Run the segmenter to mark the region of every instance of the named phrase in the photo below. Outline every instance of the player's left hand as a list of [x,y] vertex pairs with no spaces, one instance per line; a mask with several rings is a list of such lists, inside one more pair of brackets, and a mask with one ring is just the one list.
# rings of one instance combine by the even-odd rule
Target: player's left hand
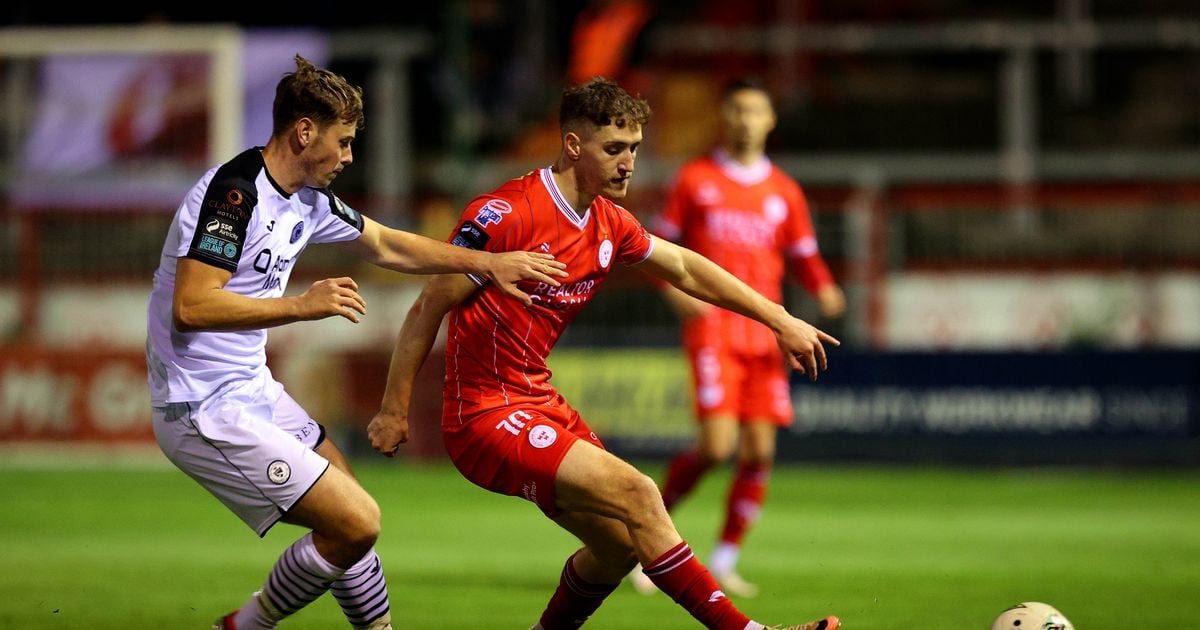
[[824,344],[839,346],[841,342],[831,335],[797,318],[792,318],[790,324],[777,334],[777,340],[791,367],[815,381],[820,371],[826,370],[828,366]]
[[845,312],[846,302],[844,293],[838,285],[834,284],[829,284],[819,290],[816,296],[821,315],[826,318],[836,318],[841,316]]
[[485,275],[504,293],[528,305],[532,304],[532,298],[526,293],[517,288],[517,283],[523,280],[531,280],[557,287],[561,284],[556,278],[568,277],[565,264],[554,259],[553,255],[537,252],[506,252],[492,256],[492,265]]
[[408,417],[386,413],[382,411],[374,416],[368,426],[367,433],[373,447],[387,457],[393,457],[401,444],[408,442],[409,432]]

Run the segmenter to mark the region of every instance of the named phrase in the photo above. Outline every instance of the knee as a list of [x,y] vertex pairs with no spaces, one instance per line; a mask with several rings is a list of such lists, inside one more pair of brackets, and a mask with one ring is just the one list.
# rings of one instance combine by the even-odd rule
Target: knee
[[741,467],[746,468],[750,468],[764,472],[769,472],[773,465],[774,453],[768,451],[766,452],[755,452],[745,453],[740,456],[737,463]]
[[364,554],[377,542],[381,529],[381,511],[376,501],[372,497],[368,496],[363,500],[359,502],[344,521],[343,534],[343,543],[357,551],[361,550]]
[[622,498],[622,507],[626,516],[625,520],[628,525],[667,517],[667,512],[664,506],[661,494],[655,481],[647,475],[634,471],[622,478],[619,496]]
[[696,453],[701,463],[706,467],[712,467],[723,463],[730,459],[734,450],[734,444],[701,443],[697,448]]

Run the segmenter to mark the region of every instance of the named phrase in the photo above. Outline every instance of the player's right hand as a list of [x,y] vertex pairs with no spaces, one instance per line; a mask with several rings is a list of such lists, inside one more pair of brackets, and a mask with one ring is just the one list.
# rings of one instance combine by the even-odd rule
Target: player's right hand
[[322,319],[332,316],[341,316],[355,323],[360,322],[360,316],[365,314],[365,300],[357,293],[358,285],[352,278],[343,277],[315,281],[312,286],[297,298],[300,308],[299,320],[313,320]]
[[502,292],[528,305],[532,304],[532,298],[516,286],[518,282],[524,280],[536,281],[557,287],[561,284],[556,278],[564,278],[569,276],[565,270],[566,264],[555,260],[551,254],[536,252],[515,251],[495,254],[492,258],[492,263],[486,275]]
[[787,327],[777,333],[777,340],[791,367],[815,381],[820,371],[827,370],[828,364],[824,344],[839,346],[840,340],[798,318],[792,318]]
[[367,433],[373,447],[385,456],[392,457],[396,454],[400,444],[408,441],[409,424],[407,417],[388,413],[381,411],[369,423]]

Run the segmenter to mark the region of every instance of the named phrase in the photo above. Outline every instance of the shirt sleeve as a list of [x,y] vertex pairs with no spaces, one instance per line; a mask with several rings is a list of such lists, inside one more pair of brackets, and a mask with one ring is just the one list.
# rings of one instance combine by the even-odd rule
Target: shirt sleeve
[[788,216],[785,233],[785,247],[792,272],[809,293],[813,295],[834,282],[828,267],[820,253],[807,200],[799,186],[793,186],[788,192]]
[[681,175],[677,175],[669,187],[664,206],[662,210],[653,220],[651,229],[656,235],[674,242],[679,242],[682,238],[687,212],[690,205],[690,193],[685,178]]
[[320,189],[316,202],[316,222],[310,242],[317,243],[341,242],[355,240],[361,235],[364,228],[364,219],[361,214],[346,204],[329,190]]
[[649,256],[653,250],[654,241],[651,235],[644,227],[629,211],[622,207],[614,204],[617,216],[615,223],[616,233],[616,257],[623,265],[630,265],[642,262]]
[[221,170],[207,185],[200,185],[193,191],[199,196],[199,203],[195,205],[196,198],[190,196],[178,215],[182,242],[189,242],[185,256],[231,272],[236,272],[249,226],[252,210],[258,204],[253,183],[236,176],[225,176]]
[[[515,225],[520,222],[518,217],[514,216],[512,203],[505,199],[492,196],[480,196],[468,203],[460,218],[455,231],[447,240],[450,244],[482,251],[495,252],[514,251]],[[480,285],[487,284],[487,278],[473,274],[467,274],[473,281]]]

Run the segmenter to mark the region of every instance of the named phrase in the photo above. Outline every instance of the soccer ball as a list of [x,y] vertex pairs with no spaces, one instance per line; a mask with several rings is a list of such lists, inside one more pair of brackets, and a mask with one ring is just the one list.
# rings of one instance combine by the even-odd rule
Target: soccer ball
[[1054,607],[1041,602],[1023,602],[1010,607],[1001,613],[991,625],[991,630],[1074,630],[1074,627],[1068,619]]

